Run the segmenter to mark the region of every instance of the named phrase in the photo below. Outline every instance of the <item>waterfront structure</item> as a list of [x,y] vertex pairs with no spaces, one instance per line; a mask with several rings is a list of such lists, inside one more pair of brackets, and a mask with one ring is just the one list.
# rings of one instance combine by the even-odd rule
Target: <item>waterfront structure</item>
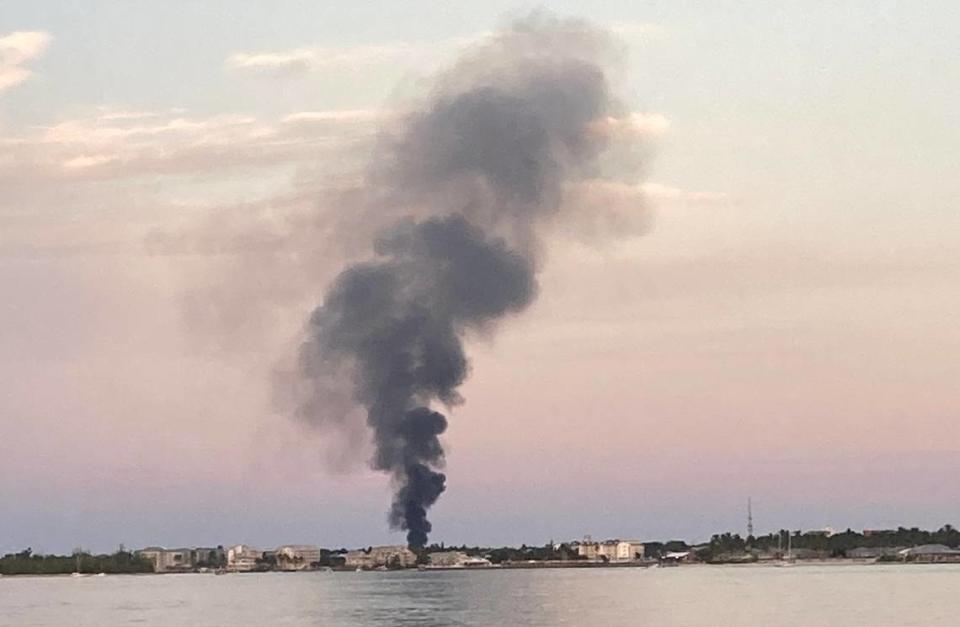
[[215,568],[222,566],[226,563],[226,551],[221,545],[215,548],[207,547],[198,547],[193,550],[193,565],[197,567]]
[[278,569],[286,571],[292,571],[307,570],[314,567],[313,565],[320,561],[321,557],[321,551],[318,547],[310,545],[285,545],[276,550],[276,561]]
[[615,540],[606,540],[608,541],[599,542],[597,546],[597,557],[603,561],[616,561],[617,557],[619,541]]
[[660,560],[665,563],[683,563],[695,561],[695,555],[690,551],[673,551],[665,553]]
[[441,566],[445,567],[460,566],[470,558],[466,553],[459,551],[442,551],[429,554],[428,558],[430,566]]
[[904,561],[923,562],[929,563],[940,562],[960,562],[960,550],[951,548],[941,544],[928,544],[901,550],[898,554]]
[[381,546],[347,552],[344,557],[346,567],[359,569],[388,568],[408,568],[416,566],[417,555],[406,546]]
[[194,563],[194,555],[192,550],[187,548],[171,549],[166,549],[162,547],[148,547],[136,552],[139,556],[150,561],[153,564],[154,572],[160,573],[165,572],[180,572],[192,570]]
[[599,542],[594,542],[588,537],[577,544],[578,555],[590,561],[600,561],[621,562],[642,559],[645,551],[644,544],[638,541],[620,540],[610,540]]
[[248,572],[254,570],[257,565],[257,561],[263,558],[263,551],[243,544],[231,547],[227,552],[227,570],[234,572]]
[[488,558],[474,556],[470,556],[463,552],[459,551],[443,551],[432,553],[428,556],[429,564],[424,566],[419,567],[424,570],[437,569],[450,569],[489,568],[494,566]]
[[903,547],[857,547],[846,551],[846,557],[853,559],[873,559],[883,557],[897,556]]
[[644,544],[638,541],[632,541],[622,540],[617,543],[616,561],[630,561],[643,559],[645,552],[645,548]]
[[597,560],[598,543],[593,542],[588,536],[582,541],[573,543],[577,549],[577,553],[579,556],[591,561]]

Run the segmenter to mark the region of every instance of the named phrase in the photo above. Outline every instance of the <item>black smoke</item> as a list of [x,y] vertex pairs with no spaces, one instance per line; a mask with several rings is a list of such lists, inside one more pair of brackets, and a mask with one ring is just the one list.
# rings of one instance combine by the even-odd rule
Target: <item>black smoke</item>
[[[457,391],[470,372],[462,338],[472,330],[488,331],[506,315],[524,310],[537,292],[538,230],[557,217],[565,185],[589,175],[605,140],[596,123],[616,114],[601,58],[609,46],[604,34],[578,21],[562,21],[536,14],[474,47],[450,71],[439,77],[429,100],[384,134],[369,172],[366,209],[394,220],[375,238],[371,260],[344,267],[309,320],[307,338],[300,350],[300,375],[317,390],[329,390],[334,373],[341,382],[347,372],[353,401],[363,407],[375,447],[372,467],[391,474],[396,489],[388,521],[393,527],[405,530],[410,546],[424,546],[431,528],[426,512],[445,490],[444,453],[440,438],[448,424],[436,405],[451,407],[463,401]],[[319,393],[301,406],[301,415],[323,411],[324,398]]]

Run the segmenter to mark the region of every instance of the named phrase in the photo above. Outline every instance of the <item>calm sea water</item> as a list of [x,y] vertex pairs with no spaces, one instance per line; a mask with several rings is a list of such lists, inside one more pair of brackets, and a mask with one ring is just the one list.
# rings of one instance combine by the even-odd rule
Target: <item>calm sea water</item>
[[0,625],[21,626],[242,626],[492,625],[659,626],[794,626],[960,625],[960,566],[796,566],[791,568],[690,566],[677,568],[458,572],[336,573],[132,576],[31,578],[0,577]]

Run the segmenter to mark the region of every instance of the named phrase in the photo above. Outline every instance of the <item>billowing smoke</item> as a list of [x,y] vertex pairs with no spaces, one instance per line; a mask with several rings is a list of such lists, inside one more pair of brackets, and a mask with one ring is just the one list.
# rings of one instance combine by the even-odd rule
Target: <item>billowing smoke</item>
[[566,219],[561,206],[565,186],[595,175],[595,163],[609,136],[608,129],[624,118],[609,93],[604,64],[612,48],[604,34],[582,23],[534,15],[475,46],[449,71],[439,77],[429,98],[383,135],[370,168],[363,207],[383,228],[373,243],[373,258],[343,268],[310,318],[299,358],[299,374],[312,392],[298,410],[311,421],[349,420],[343,416],[321,419],[345,383],[351,387],[349,401],[362,407],[375,447],[372,467],[390,474],[396,490],[388,521],[406,532],[410,546],[424,546],[431,528],[426,512],[445,490],[444,453],[440,438],[448,421],[438,410],[462,402],[457,390],[470,372],[463,338],[473,330],[488,332],[505,316],[524,310],[536,296],[541,234],[550,223]]

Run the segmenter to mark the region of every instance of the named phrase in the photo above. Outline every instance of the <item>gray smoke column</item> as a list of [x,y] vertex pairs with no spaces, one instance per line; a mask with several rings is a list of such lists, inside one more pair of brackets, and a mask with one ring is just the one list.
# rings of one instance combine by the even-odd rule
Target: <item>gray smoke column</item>
[[409,546],[423,547],[432,528],[426,513],[445,489],[444,453],[440,438],[448,421],[437,409],[463,402],[457,391],[470,372],[462,338],[472,330],[488,332],[506,315],[522,311],[535,299],[540,231],[562,218],[560,208],[565,184],[588,176],[607,136],[597,129],[617,115],[602,64],[612,47],[604,34],[579,21],[564,21],[536,14],[472,47],[452,69],[438,78],[430,97],[383,136],[370,169],[363,210],[385,226],[374,240],[372,259],[345,267],[330,286],[322,302],[311,315],[299,358],[299,375],[314,392],[298,409],[303,418],[322,421],[326,392],[335,395],[334,382],[350,385],[350,401],[363,407],[375,447],[373,468],[391,474],[396,491],[388,520],[393,527],[406,530]]

